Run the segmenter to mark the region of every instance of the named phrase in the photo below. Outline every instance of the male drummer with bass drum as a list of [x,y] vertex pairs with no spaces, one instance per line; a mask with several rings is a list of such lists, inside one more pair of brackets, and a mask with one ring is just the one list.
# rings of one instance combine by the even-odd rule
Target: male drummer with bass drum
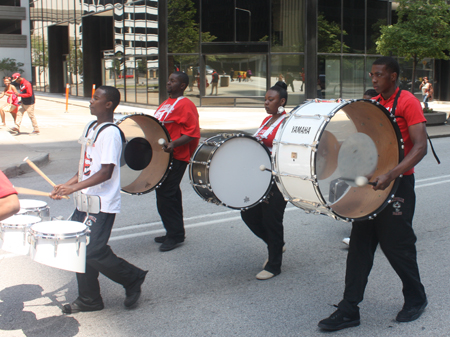
[[164,152],[173,153],[173,161],[172,168],[163,183],[156,190],[157,208],[166,231],[164,236],[155,237],[155,242],[163,244],[158,249],[163,252],[172,250],[185,240],[185,232],[183,219],[182,196],[181,190],[179,186],[189,161],[199,142],[200,136],[199,117],[197,109],[193,102],[183,96],[185,90],[189,84],[189,78],[187,74],[178,71],[172,73],[169,77],[166,87],[170,97],[158,107],[154,115],[165,127],[169,133],[171,140],[168,144],[163,145]]
[[376,249],[379,244],[389,262],[402,281],[403,286],[404,304],[402,309],[396,316],[397,322],[410,322],[420,317],[428,303],[424,288],[420,280],[416,254],[416,238],[412,225],[415,206],[414,175],[414,166],[418,164],[426,154],[427,150],[425,122],[420,102],[408,91],[400,90],[398,86],[399,66],[397,61],[391,57],[381,57],[373,63],[370,75],[373,86],[379,95],[372,99],[378,101],[395,116],[404,141],[404,147],[405,157],[400,163],[387,173],[377,177],[373,181],[378,183],[372,188],[376,190],[384,190],[397,178],[401,176],[399,186],[391,203],[372,220],[357,221],[353,222],[347,259],[347,266],[345,280],[345,289],[343,299],[338,305],[338,309],[329,317],[319,322],[318,326],[323,329],[332,331],[360,325],[360,317],[358,304],[362,301],[365,289],[372,266]]
[[[64,184],[56,185],[51,194],[52,199],[61,199],[61,197],[82,190],[81,197],[100,197],[100,213],[89,212],[89,218],[87,223],[90,227],[90,241],[86,248],[86,273],[77,273],[78,290],[79,296],[73,303],[64,305],[63,313],[70,314],[81,312],[102,310],[104,306],[100,292],[98,277],[100,272],[112,280],[120,284],[125,288],[126,296],[124,303],[124,307],[132,307],[138,300],[141,293],[141,286],[146,276],[147,271],[142,270],[115,255],[107,243],[109,239],[116,214],[120,212],[121,197],[120,192],[120,160],[122,152],[122,137],[120,129],[113,122],[113,114],[120,101],[120,93],[116,88],[108,86],[100,86],[95,92],[90,102],[90,108],[91,114],[97,117],[97,121],[87,128],[83,135],[85,150],[80,159],[81,163],[80,167],[81,171]],[[78,205],[72,216],[73,221],[84,222],[88,213],[80,210],[82,205]]]
[[17,193],[13,186],[6,176],[0,170],[0,221],[5,219],[17,213],[20,209],[20,205]]

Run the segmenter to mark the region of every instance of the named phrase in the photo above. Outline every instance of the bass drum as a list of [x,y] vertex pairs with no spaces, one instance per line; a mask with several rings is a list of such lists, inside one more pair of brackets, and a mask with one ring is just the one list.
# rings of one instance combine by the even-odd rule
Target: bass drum
[[386,173],[397,165],[403,158],[403,142],[395,117],[377,102],[369,100],[354,100],[343,102],[324,102],[320,101],[310,102],[294,109],[284,121],[278,131],[273,143],[272,158],[274,172],[278,186],[286,199],[296,206],[306,211],[328,215],[336,219],[351,221],[374,218],[392,199],[400,181],[398,177],[383,191],[374,191],[371,185],[359,186],[356,183],[358,177],[364,177],[369,180]]
[[137,195],[148,193],[160,186],[167,176],[172,164],[172,154],[164,152],[158,141],[162,139],[167,143],[171,142],[169,134],[165,127],[155,118],[151,116],[143,114],[136,114],[122,118],[115,122],[125,135],[126,141],[122,157],[121,170],[121,187],[122,191],[130,194]]
[[262,165],[267,168],[271,168],[270,154],[269,150],[255,138],[241,134],[220,134],[205,140],[197,149],[190,163],[189,172],[191,184],[198,195],[207,201],[235,209],[247,209],[264,200],[269,192],[272,183],[272,174],[267,170],[261,170]]

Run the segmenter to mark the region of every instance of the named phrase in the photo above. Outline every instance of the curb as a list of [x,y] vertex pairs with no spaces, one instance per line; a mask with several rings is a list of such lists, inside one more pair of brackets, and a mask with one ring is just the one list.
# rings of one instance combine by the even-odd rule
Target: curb
[[[9,178],[13,178],[22,174],[27,173],[33,171],[33,170],[26,162],[22,162],[15,165],[14,164],[6,168],[1,169],[4,174]],[[30,157],[30,160],[39,167],[49,162],[49,154],[47,153],[36,157]]]

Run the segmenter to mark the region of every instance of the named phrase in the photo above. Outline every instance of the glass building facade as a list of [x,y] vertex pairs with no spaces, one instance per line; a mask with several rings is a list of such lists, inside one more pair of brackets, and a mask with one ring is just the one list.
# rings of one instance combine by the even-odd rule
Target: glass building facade
[[[165,83],[169,74],[175,70],[185,71],[189,75],[191,83],[185,94],[198,106],[260,106],[267,89],[279,80],[287,82],[289,96],[288,105],[294,106],[309,98],[361,98],[365,90],[372,87],[368,76],[373,60],[377,58],[375,42],[379,35],[379,26],[395,22],[395,3],[387,0],[211,0],[36,0],[30,4],[32,62],[35,88],[39,91],[63,93],[68,83],[71,95],[90,97],[93,85],[112,85],[121,90],[123,102],[157,105],[166,97]],[[411,87],[412,64],[401,60],[401,85],[405,88]],[[433,60],[424,60],[417,72],[418,82],[424,76],[434,79]],[[212,93],[210,83],[213,69],[220,74],[218,92]]]

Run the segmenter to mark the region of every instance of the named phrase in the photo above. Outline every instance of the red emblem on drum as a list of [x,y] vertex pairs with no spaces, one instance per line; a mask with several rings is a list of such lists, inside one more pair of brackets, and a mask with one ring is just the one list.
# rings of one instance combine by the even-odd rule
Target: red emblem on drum
[[396,197],[396,198],[393,199],[393,205],[392,205],[394,209],[393,215],[402,215],[401,207],[403,202],[404,204],[404,200],[405,199]]

